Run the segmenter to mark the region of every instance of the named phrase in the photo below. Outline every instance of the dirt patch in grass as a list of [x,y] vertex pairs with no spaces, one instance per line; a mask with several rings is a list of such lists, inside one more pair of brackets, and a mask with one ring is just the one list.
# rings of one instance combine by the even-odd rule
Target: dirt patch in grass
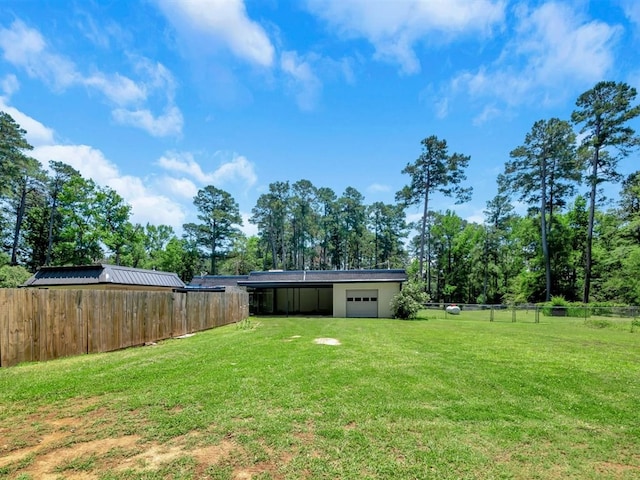
[[207,443],[205,436],[196,431],[163,443],[151,441],[137,434],[124,435],[114,434],[113,423],[121,420],[122,413],[117,414],[104,407],[88,407],[80,402],[80,408],[71,407],[54,411],[41,411],[17,418],[15,422],[7,418],[0,425],[0,478],[11,479],[21,477],[48,480],[97,479],[107,471],[112,479],[131,478],[131,474],[145,474],[145,478],[165,478],[166,473],[180,468],[197,478],[216,470],[225,472],[224,478],[235,479],[249,479],[266,475],[272,479],[282,478],[278,473],[279,468],[291,462],[291,455],[275,455],[267,461],[251,462],[251,456],[232,438],[224,438],[215,444]]
[[633,475],[633,478],[637,478],[636,475],[640,477],[640,466],[636,465],[631,465],[612,462],[601,462],[596,465],[596,469],[600,474],[605,475],[609,477],[616,478],[621,478],[625,475]]

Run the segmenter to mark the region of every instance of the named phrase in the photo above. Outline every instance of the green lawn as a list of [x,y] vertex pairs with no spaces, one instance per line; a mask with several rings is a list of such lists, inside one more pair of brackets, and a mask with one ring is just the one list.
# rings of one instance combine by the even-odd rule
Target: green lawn
[[[12,479],[64,478],[129,479],[231,479],[235,478],[278,479],[322,478],[457,479],[561,479],[640,479],[640,331],[631,332],[631,319],[604,325],[579,319],[540,317],[540,324],[525,316],[512,323],[511,312],[502,312],[490,323],[487,312],[464,312],[456,317],[428,311],[432,318],[415,321],[314,318],[254,318],[240,326],[233,325],[147,347],[0,369],[0,476]],[[317,338],[338,338],[340,346],[315,344]]]

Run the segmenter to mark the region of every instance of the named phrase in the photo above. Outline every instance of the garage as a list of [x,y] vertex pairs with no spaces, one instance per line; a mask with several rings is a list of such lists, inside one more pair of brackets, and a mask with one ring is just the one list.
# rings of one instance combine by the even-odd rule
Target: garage
[[332,316],[336,318],[392,318],[391,303],[395,295],[399,294],[402,284],[408,280],[406,272],[400,269],[364,269],[360,270],[275,270],[254,272],[241,276],[206,276],[194,277],[189,288],[203,288],[223,285],[227,288],[235,288],[246,289],[250,295],[250,313],[260,315],[305,315]]
[[346,290],[346,316],[349,318],[378,318],[378,290],[372,290]]

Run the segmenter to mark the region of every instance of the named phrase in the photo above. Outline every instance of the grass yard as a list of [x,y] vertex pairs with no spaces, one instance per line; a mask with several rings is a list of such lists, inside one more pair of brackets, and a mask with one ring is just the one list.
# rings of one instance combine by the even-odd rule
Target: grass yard
[[[502,312],[490,323],[487,312],[464,312],[456,317],[438,315],[416,321],[314,318],[260,318],[147,347],[0,369],[0,478],[19,479],[311,479],[640,479],[640,331],[631,332],[631,320],[603,326],[580,319],[540,317],[540,322],[511,320],[511,312]],[[339,345],[316,344],[318,338],[338,339]]]

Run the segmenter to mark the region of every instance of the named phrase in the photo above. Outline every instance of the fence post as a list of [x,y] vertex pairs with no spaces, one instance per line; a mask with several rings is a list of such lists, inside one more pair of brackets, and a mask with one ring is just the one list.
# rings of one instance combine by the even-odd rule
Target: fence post
[[516,305],[514,304],[512,308],[512,323],[515,323],[516,321]]
[[535,308],[535,323],[539,323],[539,315],[540,309],[538,305],[536,305]]
[[492,304],[490,307],[490,322],[493,322],[494,320],[494,307]]

